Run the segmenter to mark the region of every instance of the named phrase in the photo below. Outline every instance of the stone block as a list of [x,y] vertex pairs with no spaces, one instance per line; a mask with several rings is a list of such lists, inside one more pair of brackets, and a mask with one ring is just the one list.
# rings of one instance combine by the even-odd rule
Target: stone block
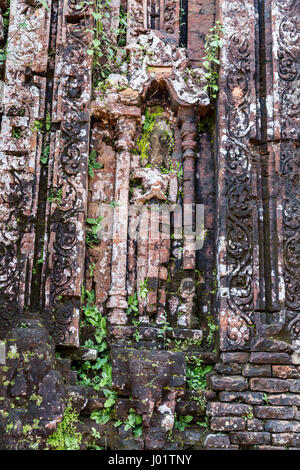
[[266,432],[231,432],[230,435],[230,440],[232,444],[247,445],[247,446],[252,445],[266,445],[270,444],[271,440],[271,436],[270,433]]
[[211,430],[216,431],[241,431],[245,430],[246,426],[246,420],[241,418],[235,417],[213,417],[210,422],[210,426]]
[[248,387],[248,383],[247,379],[241,376],[227,376],[215,375],[211,375],[207,381],[209,387],[215,390],[219,390],[224,391],[222,390],[235,391],[242,391],[247,389]]
[[207,405],[207,415],[212,416],[244,416],[248,414],[253,411],[253,407],[249,405],[241,404],[237,404],[217,402],[212,402]]
[[272,368],[272,376],[285,379],[290,378],[300,378],[300,368],[296,366],[292,365],[273,365]]
[[254,409],[254,414],[257,418],[266,419],[293,419],[294,417],[295,411],[293,407],[275,406],[255,406]]
[[228,402],[238,401],[243,402],[249,404],[263,404],[264,402],[264,394],[261,392],[254,392],[250,391],[240,392],[228,392],[224,391],[219,393],[219,398],[221,401]]
[[290,390],[290,384],[287,380],[271,378],[254,378],[250,379],[250,389],[254,391],[260,391],[272,393],[278,393],[285,392]]
[[247,363],[249,360],[250,354],[245,352],[226,352],[221,354],[221,360],[225,363]]
[[291,360],[289,354],[285,353],[267,352],[252,352],[250,356],[250,361],[251,363],[262,364],[287,364],[291,363]]
[[243,366],[242,375],[246,377],[271,377],[271,365],[267,364],[261,365],[249,364],[247,364]]
[[224,435],[219,434],[217,435],[213,434],[209,434],[206,438],[204,442],[204,447],[207,448],[229,448],[231,444],[230,445],[230,440],[228,435],[224,434]]
[[265,423],[265,430],[269,432],[276,433],[300,432],[300,424],[299,422],[283,420],[266,420]]

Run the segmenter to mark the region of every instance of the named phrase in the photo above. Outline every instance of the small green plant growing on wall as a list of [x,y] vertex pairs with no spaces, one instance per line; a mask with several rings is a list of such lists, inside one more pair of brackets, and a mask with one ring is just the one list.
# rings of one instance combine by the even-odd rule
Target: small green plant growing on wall
[[101,217],[100,215],[97,219],[93,218],[87,218],[86,222],[91,225],[92,225],[92,234],[95,235],[100,231],[102,227],[101,222],[103,219],[102,215]]
[[94,172],[95,169],[99,169],[103,168],[103,164],[102,164],[96,160],[97,156],[96,150],[92,150],[89,156],[88,163],[88,173],[91,178],[94,178],[95,175]]
[[46,0],[38,0],[38,1],[48,12],[50,11],[49,8],[48,4]]
[[50,188],[49,193],[48,201],[51,203],[55,202],[59,208],[60,204],[61,206],[62,200],[63,192],[62,188],[57,188],[59,189],[55,190],[55,194],[53,188]]
[[167,320],[166,320],[160,325],[160,330],[159,328],[158,333],[157,337],[164,340],[166,344],[167,343],[171,343],[171,339],[167,337],[166,336],[166,332],[169,331],[173,331],[173,328]]
[[139,311],[138,306],[138,302],[137,293],[134,293],[128,297],[128,307],[126,312],[128,316],[129,315],[133,313],[133,315],[137,315]]
[[106,400],[104,403],[104,409],[100,410],[96,410],[92,412],[91,417],[97,424],[105,424],[110,421],[112,417],[111,415],[113,406],[115,405],[117,396],[116,392],[111,390],[105,389],[104,388],[103,392],[106,398]]
[[184,431],[186,427],[190,424],[193,419],[193,416],[189,415],[182,415],[178,418],[176,414],[175,413],[175,418],[174,427],[177,429],[181,431]]
[[138,414],[137,414],[135,410],[131,408],[129,411],[129,414],[124,424],[125,424],[125,431],[132,429],[132,430],[134,437],[140,437],[142,434],[142,416]]
[[32,131],[40,132],[41,133],[43,131],[44,125],[43,121],[36,119],[33,124],[32,129]]
[[95,243],[98,243],[98,239],[97,235],[100,230],[101,230],[102,226],[101,221],[102,223],[103,217],[104,216],[100,216],[97,218],[87,218],[86,221],[87,224],[91,225],[91,230],[87,231],[86,234],[86,245],[90,247]]
[[92,419],[98,424],[106,424],[111,420],[111,416],[110,409],[105,408],[101,410],[96,410],[91,413],[91,419]]
[[139,283],[139,284],[138,294],[136,293],[136,292],[129,296],[128,299],[128,307],[126,312],[128,316],[129,315],[133,314],[134,316],[138,315],[139,310],[138,307],[138,296],[139,293],[139,297],[143,299],[147,297],[148,292],[149,292],[148,280],[147,278],[140,282]]
[[112,413],[116,400],[117,395],[115,391],[111,390],[112,384],[112,367],[107,340],[107,326],[106,317],[104,317],[95,304],[95,292],[87,290],[83,286],[81,299],[82,303],[82,310],[84,317],[83,324],[95,327],[94,340],[90,339],[85,342],[84,347],[98,350],[98,356],[96,362],[92,364],[90,360],[73,367],[77,372],[79,380],[79,384],[92,387],[96,391],[101,390],[106,398],[103,410],[96,410],[91,414],[91,418],[95,420],[97,424],[106,424],[112,417]]
[[140,298],[146,298],[149,291],[148,283],[148,279],[145,279],[145,280],[139,283],[139,294]]
[[130,408],[128,416],[125,422],[118,420],[114,423],[114,426],[117,427],[124,425],[124,430],[127,431],[131,429],[134,437],[138,437],[142,436],[143,432],[142,425],[142,416],[138,414],[137,413],[133,408]]
[[[2,17],[3,21],[2,32],[3,38],[7,38],[8,29],[9,25],[9,20],[10,10],[9,3],[8,1],[8,5],[5,11],[2,11]],[[8,46],[8,40],[6,44],[3,48],[0,48],[0,68],[2,68],[5,63],[7,56],[10,52],[7,48]],[[2,70],[1,73],[1,78],[3,78],[2,75]]]
[[94,335],[94,340],[90,339],[85,342],[84,347],[98,350],[98,356],[96,362],[92,364],[89,360],[74,366],[73,369],[77,371],[78,379],[79,384],[91,387],[98,392],[100,388],[106,398],[103,410],[94,410],[90,417],[95,420],[97,424],[105,424],[112,419],[112,412],[116,402],[117,395],[115,391],[111,390],[112,384],[112,367],[107,340],[107,328],[106,317],[104,317],[95,304],[95,292],[87,290],[83,286],[81,299],[82,303],[82,311],[84,316],[83,325],[90,325],[96,327]]
[[92,437],[93,439],[88,448],[88,450],[104,450],[104,448],[96,444],[96,441],[100,439],[101,437],[100,433],[93,427],[92,430]]
[[263,395],[263,399],[264,403],[268,406],[270,404],[268,398],[268,396],[265,392]]
[[92,364],[90,361],[86,361],[80,364],[78,368],[75,368],[77,371],[79,379],[79,384],[93,387],[95,391],[99,391],[102,388],[109,390],[112,384],[112,368],[108,350],[107,339],[107,330],[106,319],[99,311],[95,304],[95,295],[94,291],[89,291],[83,288],[82,291],[82,310],[84,317],[83,324],[96,327],[94,337],[94,342],[91,338],[85,342],[84,347],[98,350],[98,356],[96,362]]
[[48,437],[47,442],[51,450],[79,450],[82,438],[81,434],[76,427],[76,423],[78,422],[79,415],[72,407],[71,401],[66,406],[62,421],[58,423],[56,431]]
[[50,113],[46,113],[45,119],[44,121],[36,119],[34,122],[31,130],[44,135],[44,139],[43,146],[40,159],[41,164],[46,165],[47,165],[50,153],[50,136],[52,123],[51,121],[51,117]]
[[214,324],[212,321],[208,321],[207,325],[208,327],[208,329],[207,342],[209,346],[212,346],[214,338],[215,333],[218,329],[219,328],[218,325]]
[[205,69],[204,77],[207,79],[207,83],[203,88],[210,93],[211,98],[215,99],[219,88],[218,85],[218,81],[219,75],[215,68],[217,66],[221,64],[218,58],[218,54],[219,50],[223,45],[224,43],[221,37],[224,32],[224,28],[218,20],[213,27],[209,31],[209,33],[206,37],[204,46],[205,56],[202,64]]
[[[120,12],[118,17],[113,17],[111,9],[110,0],[93,0],[89,1],[81,1],[76,7],[79,11],[86,4],[93,6],[94,27],[86,31],[92,33],[92,40],[90,48],[86,52],[93,57],[93,63],[96,79],[100,79],[100,83],[105,80],[113,71],[118,69],[124,60],[127,54],[124,47],[126,44],[126,34],[128,15],[121,6]],[[119,26],[113,29],[114,19]],[[99,80],[95,85],[99,85]]]
[[95,263],[91,263],[93,264],[90,264],[88,268],[89,268],[89,274],[92,279],[94,276],[94,271],[96,266]]
[[46,145],[43,149],[41,155],[40,160],[42,164],[46,165],[48,162],[50,151],[50,145]]
[[5,63],[7,56],[9,52],[5,49],[7,48],[0,48],[0,68]]
[[209,428],[209,419],[207,415],[202,422],[198,421],[195,423],[199,426],[205,428]]
[[190,390],[202,390],[207,388],[206,375],[213,369],[213,365],[203,365],[203,360],[196,356],[186,356],[186,362],[187,366],[186,371],[186,377],[188,386]]
[[250,419],[254,419],[254,415],[252,411],[251,410],[250,408],[249,411],[243,416],[246,420]]
[[154,130],[155,124],[157,117],[161,116],[163,112],[163,108],[159,106],[154,106],[151,111],[146,107],[145,114],[145,119],[143,124],[141,137],[137,140],[137,146],[140,157],[142,161],[148,158],[148,152],[150,145],[150,136],[153,130]]

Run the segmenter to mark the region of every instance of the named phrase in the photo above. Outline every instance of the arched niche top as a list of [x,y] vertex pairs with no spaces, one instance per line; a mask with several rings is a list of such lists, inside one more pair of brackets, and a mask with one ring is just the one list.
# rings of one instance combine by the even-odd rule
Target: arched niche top
[[128,69],[128,73],[130,86],[144,96],[147,89],[153,81],[164,82],[168,89],[172,100],[179,105],[197,105],[203,107],[208,107],[210,103],[209,97],[207,93],[204,89],[205,81],[202,68],[191,68],[190,63],[184,48],[178,48],[168,36],[153,30],[139,37],[136,42],[129,44],[127,48],[130,58]]
[[[210,99],[204,88],[206,82],[201,68],[190,68],[185,48],[179,48],[163,33],[151,30],[146,34],[139,36],[135,42],[131,43],[126,47],[129,57],[128,62],[122,64],[120,72],[110,74],[105,83],[104,87],[95,93],[97,99],[93,102],[94,114],[115,116],[119,114],[130,112],[129,107],[141,107],[148,101],[151,90],[168,94],[170,107],[177,114],[179,108],[193,108],[202,114],[206,112],[210,105]],[[124,106],[128,108],[126,112]]]

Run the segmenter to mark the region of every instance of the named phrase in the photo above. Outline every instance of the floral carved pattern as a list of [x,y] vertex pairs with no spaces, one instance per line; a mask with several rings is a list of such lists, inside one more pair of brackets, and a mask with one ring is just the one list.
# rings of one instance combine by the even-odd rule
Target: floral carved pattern
[[227,215],[227,262],[229,267],[228,284],[228,306],[235,315],[235,319],[228,331],[228,342],[235,346],[245,344],[249,338],[249,333],[246,325],[251,324],[250,314],[252,306],[253,295],[251,274],[252,248],[251,230],[250,185],[248,173],[249,169],[249,150],[246,143],[242,139],[249,134],[249,108],[250,104],[249,95],[249,43],[246,37],[233,34],[229,41],[229,58],[232,68],[227,78],[228,100],[227,104],[228,118],[228,145],[226,166],[227,174],[227,189],[226,194],[228,202]]
[[253,31],[250,26],[253,11],[250,2],[241,2],[240,7],[244,15],[243,21],[237,26],[237,17],[241,19],[241,12],[238,13],[234,2],[225,2],[223,7],[224,23],[225,31],[229,32],[226,42],[227,46],[222,58],[223,74],[220,97],[223,126],[220,139],[220,164],[222,168],[221,186],[223,205],[220,209],[220,215],[224,229],[219,245],[220,295],[220,327],[222,347],[224,350],[241,349],[247,349],[249,345],[251,327],[253,324],[252,316],[254,295],[253,264],[253,215],[251,186],[252,188],[251,164],[252,158],[250,145],[251,111],[253,78],[251,70],[253,58]]
[[278,1],[278,14],[280,18],[278,32],[278,56],[280,81],[279,86],[281,114],[282,115],[281,136],[284,139],[299,139],[300,115],[300,76],[299,72],[300,58],[300,50],[299,46],[300,36],[300,3],[296,0],[283,1]]
[[87,171],[89,136],[89,110],[91,87],[91,59],[86,52],[89,46],[90,34],[86,32],[91,26],[91,15],[84,15],[81,10],[76,9],[76,3],[70,0],[68,4],[69,8],[69,13],[65,18],[63,29],[67,41],[61,44],[56,66],[56,70],[64,70],[55,76],[60,89],[57,95],[57,110],[56,118],[60,123],[60,131],[57,131],[54,160],[54,165],[58,167],[57,177],[48,183],[54,196],[51,201],[50,214],[49,272],[47,284],[47,315],[50,329],[55,339],[56,343],[78,345],[78,338],[80,298],[83,270],[85,239],[85,235]]
[[285,272],[284,276],[286,292],[285,299],[285,303],[287,312],[288,326],[293,340],[299,340],[300,336],[300,231],[300,217],[299,186],[300,176],[299,172],[300,162],[300,155],[299,148],[290,143],[282,144],[281,155],[281,177],[284,184],[285,197],[283,203],[283,248],[284,266]]
[[[28,305],[32,267],[32,253],[34,249],[34,227],[37,205],[37,189],[39,182],[39,164],[41,148],[41,138],[33,128],[35,120],[43,119],[44,109],[45,78],[34,74],[38,72],[45,72],[45,64],[47,64],[47,47],[49,36],[49,15],[45,8],[39,8],[39,2],[20,1],[12,0],[10,4],[10,12],[7,44],[9,51],[6,62],[5,75],[5,82],[3,87],[0,152],[0,326],[3,333],[13,324]],[[27,79],[26,73],[29,63],[32,75],[29,83]],[[26,23],[26,30],[17,25]],[[37,41],[40,36],[43,40]]]

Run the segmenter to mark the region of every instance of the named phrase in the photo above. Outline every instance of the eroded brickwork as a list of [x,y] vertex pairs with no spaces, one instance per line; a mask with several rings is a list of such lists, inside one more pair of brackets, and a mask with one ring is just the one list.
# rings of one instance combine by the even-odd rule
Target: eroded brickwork
[[1,84],[0,197],[0,335],[7,355],[0,367],[0,449],[7,449],[234,449],[295,449],[300,447],[299,236],[299,0],[159,0],[111,0],[106,2],[70,0],[13,0],[0,2]]

